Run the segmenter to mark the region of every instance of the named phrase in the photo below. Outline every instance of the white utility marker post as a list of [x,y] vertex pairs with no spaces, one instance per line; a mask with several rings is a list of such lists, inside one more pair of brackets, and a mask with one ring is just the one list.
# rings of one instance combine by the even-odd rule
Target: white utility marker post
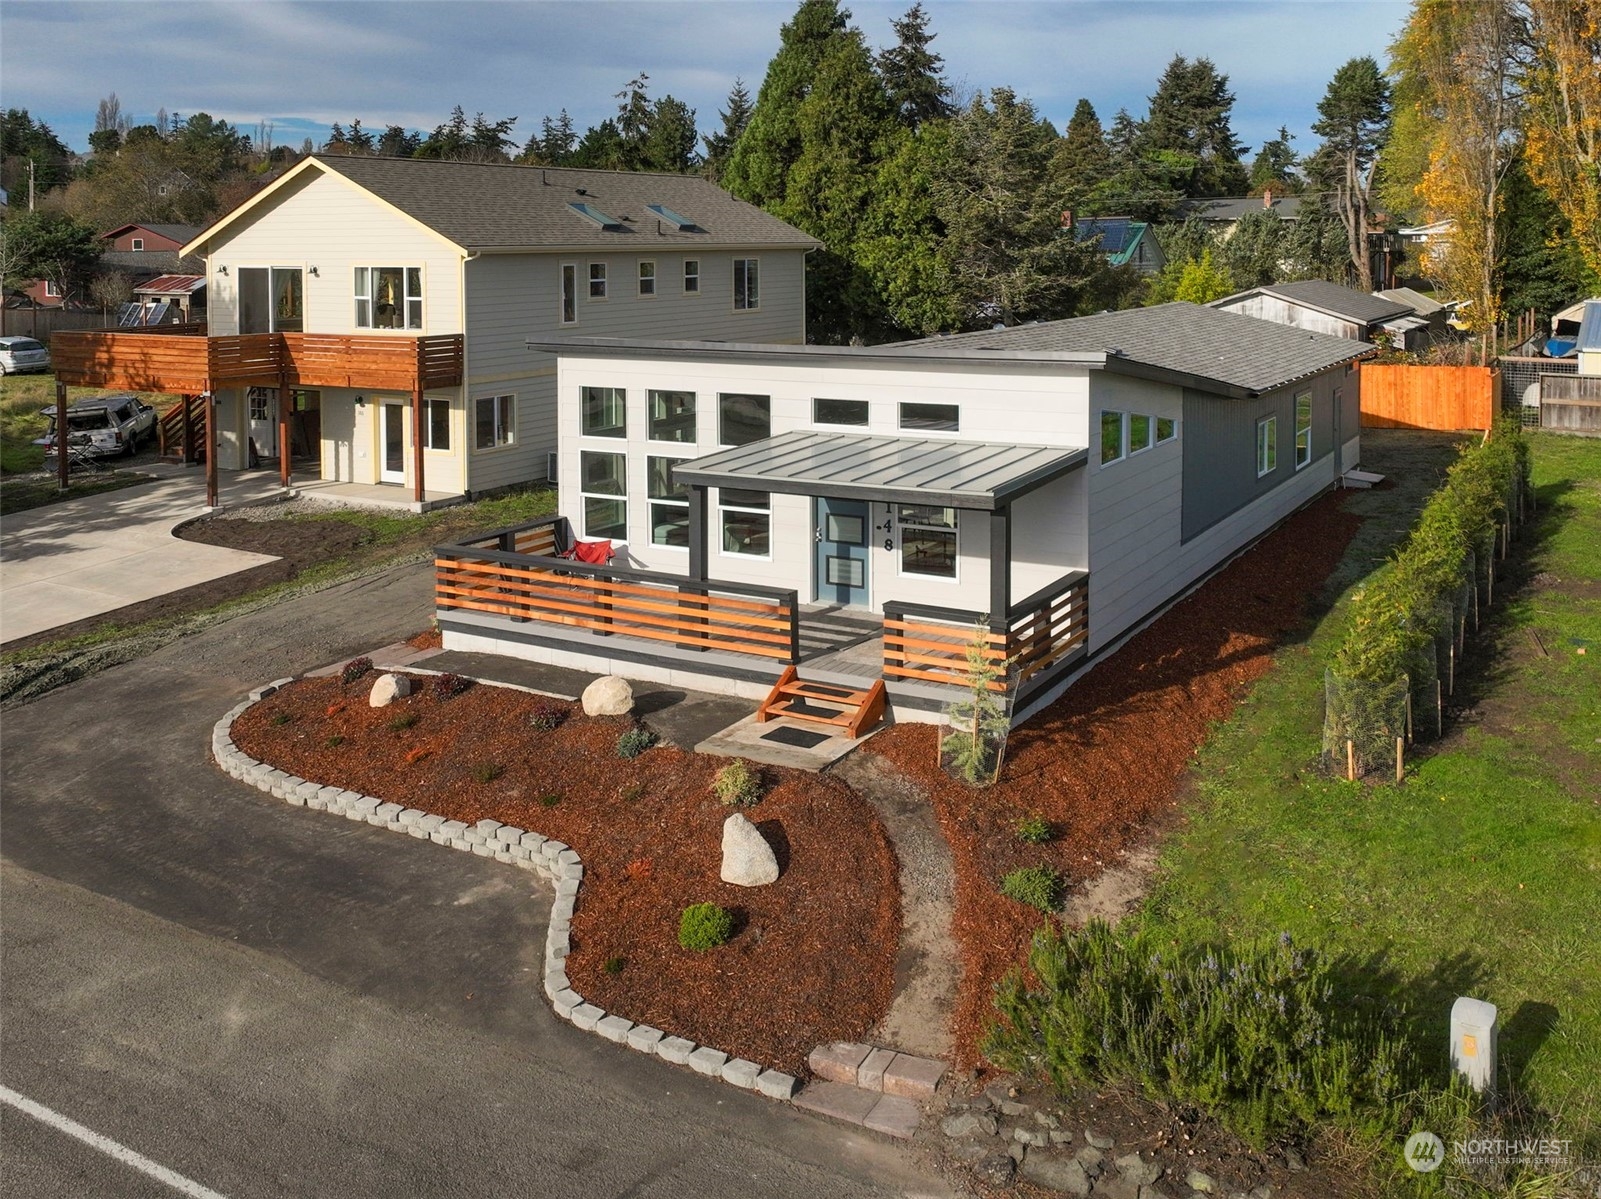
[[1475,1090],[1481,1093],[1494,1093],[1498,1050],[1498,1013],[1496,1005],[1468,997],[1459,997],[1454,1002],[1450,1016],[1451,1061],[1454,1070],[1462,1075]]

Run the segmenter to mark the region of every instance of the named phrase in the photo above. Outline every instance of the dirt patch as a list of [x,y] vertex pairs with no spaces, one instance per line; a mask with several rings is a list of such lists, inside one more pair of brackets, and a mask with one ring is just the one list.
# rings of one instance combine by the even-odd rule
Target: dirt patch
[[[1016,867],[1050,865],[1076,889],[1113,867],[1128,869],[1126,857],[1178,818],[1178,799],[1193,754],[1216,722],[1227,717],[1255,679],[1269,669],[1272,653],[1304,625],[1307,598],[1319,595],[1362,521],[1344,510],[1344,496],[1332,492],[1299,512],[1166,613],[1073,687],[1063,698],[1014,733],[1000,782],[986,790],[973,790],[943,775],[935,761],[938,731],[930,725],[899,725],[872,739],[865,751],[885,755],[929,794],[957,870],[954,931],[962,947],[964,968],[954,1021],[957,1058],[963,1065],[976,1065],[994,983],[1024,958],[1041,913],[1001,896],[999,881]],[[1051,823],[1055,839],[1044,845],[1028,845],[1016,837],[1017,822],[1032,814]]]
[[[562,840],[582,854],[586,873],[574,918],[568,970],[576,991],[609,1011],[804,1077],[806,1055],[819,1041],[862,1039],[889,1007],[900,924],[894,851],[872,807],[840,779],[764,767],[768,792],[747,814],[775,848],[783,876],[769,887],[743,888],[720,882],[721,826],[729,812],[709,792],[714,772],[727,761],[659,745],[631,761],[617,757],[618,736],[636,726],[630,718],[585,719],[574,706],[482,684],[446,700],[426,681],[417,693],[378,710],[367,705],[370,675],[346,687],[337,677],[296,682],[252,707],[233,725],[233,738],[244,752],[292,773],[471,823],[486,817]],[[736,936],[723,947],[701,953],[677,945],[678,915],[690,902],[716,902],[736,914]],[[541,706],[568,714],[555,730],[535,730],[529,716]]]

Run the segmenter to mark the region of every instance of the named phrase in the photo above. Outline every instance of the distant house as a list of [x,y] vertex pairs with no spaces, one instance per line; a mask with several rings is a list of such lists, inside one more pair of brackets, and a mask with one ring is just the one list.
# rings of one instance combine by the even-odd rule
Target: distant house
[[1410,351],[1426,349],[1436,340],[1449,336],[1448,320],[1452,309],[1410,288],[1399,287],[1375,291],[1374,295],[1396,303],[1409,305],[1412,311],[1410,316],[1398,317],[1386,322],[1385,326],[1397,347]]
[[156,277],[133,289],[134,305],[138,310],[131,320],[122,323],[146,325],[164,323],[193,323],[205,320],[205,302],[206,280],[204,275],[167,274]]
[[1412,305],[1319,279],[1258,286],[1213,302],[1212,307],[1315,332],[1372,343],[1378,336],[1401,337],[1413,312]]
[[1077,242],[1089,242],[1097,240],[1110,265],[1117,267],[1131,265],[1144,274],[1158,273],[1167,261],[1150,224],[1127,217],[1106,217],[1074,220],[1069,213],[1068,219]]
[[100,234],[101,240],[109,242],[108,251],[143,253],[158,251],[178,252],[202,231],[201,227],[188,225],[129,223]]
[[1443,241],[1448,241],[1455,230],[1455,222],[1451,218],[1426,224],[1401,228],[1396,231],[1407,245],[1420,247]]
[[1190,200],[1181,205],[1176,215],[1181,219],[1197,218],[1218,229],[1225,238],[1231,236],[1241,219],[1252,212],[1267,211],[1286,221],[1298,220],[1303,202],[1317,200],[1317,194],[1303,195],[1275,195],[1271,190],[1258,197],[1222,198],[1205,198]]

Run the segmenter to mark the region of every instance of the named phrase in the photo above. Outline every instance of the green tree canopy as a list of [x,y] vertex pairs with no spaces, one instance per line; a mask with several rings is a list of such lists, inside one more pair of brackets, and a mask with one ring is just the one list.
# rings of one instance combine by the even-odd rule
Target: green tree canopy
[[1295,172],[1300,160],[1290,145],[1294,139],[1286,127],[1281,126],[1276,137],[1265,142],[1252,162],[1250,170],[1250,194],[1254,196],[1270,191],[1275,195],[1295,194],[1301,190],[1303,179]]
[[37,195],[66,182],[72,174],[71,152],[46,123],[32,119],[27,109],[9,108],[0,117],[0,183],[12,197],[26,197],[29,177],[29,163],[33,164],[35,190]]
[[705,136],[704,141],[706,147],[705,168],[708,177],[715,181],[720,181],[729,158],[750,121],[754,108],[753,101],[742,79],[737,77],[727,99],[727,107],[719,112],[722,123],[721,130]]
[[1142,155],[1152,157],[1163,152],[1194,158],[1196,165],[1185,190],[1186,195],[1206,197],[1240,195],[1246,190],[1247,178],[1241,159],[1244,148],[1236,139],[1230,123],[1234,96],[1228,89],[1228,76],[1219,73],[1211,60],[1201,56],[1192,61],[1175,54],[1157,84],[1138,145]]
[[1093,106],[1088,99],[1080,98],[1053,155],[1052,173],[1068,207],[1076,211],[1081,209],[1113,173],[1112,155],[1107,143],[1105,132]]
[[44,210],[9,209],[0,225],[0,261],[6,286],[18,287],[33,279],[45,279],[55,284],[64,298],[82,298],[105,244],[98,239],[96,229],[63,212]]
[[1319,118],[1312,131],[1324,139],[1309,165],[1313,178],[1324,191],[1332,194],[1332,204],[1346,232],[1349,267],[1357,288],[1371,292],[1373,283],[1368,243],[1371,226],[1377,162],[1390,130],[1390,89],[1375,60],[1366,56],[1349,60],[1337,70],[1318,106]]
[[914,131],[929,121],[947,118],[953,114],[949,89],[942,75],[943,59],[929,48],[936,35],[928,31],[928,16],[919,0],[899,19],[891,22],[898,42],[878,54],[877,65],[896,118],[903,126]]

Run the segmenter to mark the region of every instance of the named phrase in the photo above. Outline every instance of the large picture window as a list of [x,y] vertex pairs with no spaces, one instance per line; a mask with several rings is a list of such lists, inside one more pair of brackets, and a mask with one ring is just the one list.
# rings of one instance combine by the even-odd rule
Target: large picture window
[[753,310],[759,308],[758,259],[734,259],[733,264],[733,306],[735,310]]
[[692,444],[697,440],[696,415],[696,394],[690,391],[654,390],[648,392],[648,436],[650,441]]
[[957,515],[955,509],[921,505],[899,505],[897,516],[901,554],[901,569],[904,574],[953,579],[957,576]]
[[624,389],[605,387],[583,387],[581,393],[581,431],[583,436],[622,438],[626,437],[626,393]]
[[688,488],[674,479],[673,470],[682,459],[651,456],[647,458],[647,490],[652,544],[677,548],[687,548],[689,540]]
[[771,432],[770,397],[763,395],[724,393],[719,395],[719,444],[727,446],[738,446],[768,438]]
[[477,398],[475,406],[475,445],[479,450],[512,444],[515,435],[514,424],[515,397],[510,395]]
[[770,543],[771,505],[769,493],[725,488],[719,490],[720,521],[722,530],[721,541],[723,553],[763,557],[770,557]]
[[355,324],[359,328],[394,329],[421,329],[423,325],[423,289],[421,268],[412,267],[371,267],[359,266],[355,269]]
[[1295,396],[1295,465],[1297,470],[1309,464],[1312,459],[1312,396],[1310,392],[1304,392]]
[[1256,427],[1256,474],[1260,478],[1276,470],[1277,458],[1277,420],[1275,415],[1258,420]]
[[582,502],[584,535],[588,537],[615,540],[627,540],[626,459],[623,453],[582,451],[580,457],[580,487]]

